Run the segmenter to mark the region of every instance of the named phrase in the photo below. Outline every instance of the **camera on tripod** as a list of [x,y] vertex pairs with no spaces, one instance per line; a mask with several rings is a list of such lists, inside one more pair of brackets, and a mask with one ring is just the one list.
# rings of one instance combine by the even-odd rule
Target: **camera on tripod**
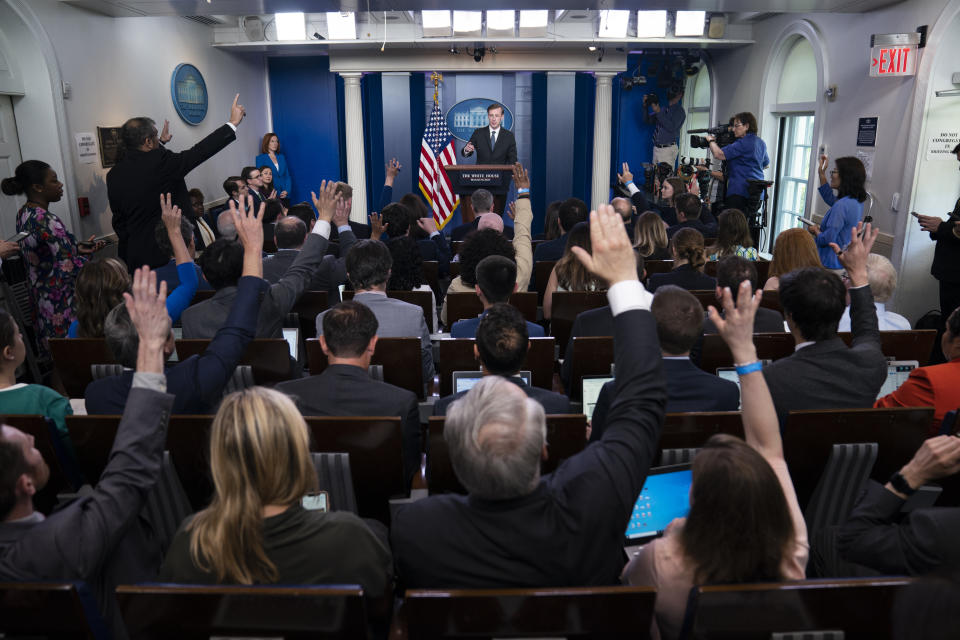
[[681,156],[679,159],[679,165],[677,169],[677,174],[686,184],[696,180],[702,194],[707,193],[711,179],[710,170],[705,166],[707,162],[707,158],[701,158],[685,157]]
[[[723,147],[737,140],[731,128],[729,125],[720,124],[713,128],[697,129],[692,129],[687,132],[691,134],[704,133],[715,136],[718,146]],[[704,136],[694,135],[690,135],[690,148],[703,149],[709,148],[709,142]]]
[[643,100],[643,104],[645,108],[651,105],[659,105],[659,97],[654,93],[649,93],[644,95]]

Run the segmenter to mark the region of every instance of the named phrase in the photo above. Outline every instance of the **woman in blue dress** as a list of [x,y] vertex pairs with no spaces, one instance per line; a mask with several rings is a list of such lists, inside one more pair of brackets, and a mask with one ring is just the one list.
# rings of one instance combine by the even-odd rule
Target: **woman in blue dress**
[[272,169],[273,184],[278,196],[282,200],[288,198],[292,191],[292,182],[285,156],[279,153],[279,143],[277,135],[272,132],[268,132],[263,137],[260,148],[260,154],[256,156],[255,163],[256,167],[268,166]]
[[[849,243],[852,229],[861,221],[863,213],[863,204],[867,196],[865,189],[865,168],[861,161],[854,157],[840,157],[835,162],[835,168],[830,173],[829,183],[825,172],[828,165],[827,155],[821,155],[818,170],[821,184],[819,192],[823,200],[831,207],[819,224],[809,226],[808,231],[814,235],[821,262],[825,268],[833,270],[842,270],[842,266],[829,243],[834,243],[843,248]],[[832,193],[835,188],[838,194]]]

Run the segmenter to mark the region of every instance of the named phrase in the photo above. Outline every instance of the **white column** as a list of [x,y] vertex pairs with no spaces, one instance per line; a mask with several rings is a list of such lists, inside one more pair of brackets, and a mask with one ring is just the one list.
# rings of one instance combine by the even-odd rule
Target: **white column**
[[616,74],[612,72],[596,72],[594,135],[592,192],[591,208],[596,209],[598,205],[609,201],[610,179],[611,131],[612,107],[612,79]]
[[347,181],[353,189],[352,209],[350,219],[356,222],[367,224],[366,180],[363,123],[363,111],[361,87],[361,73],[357,72],[340,73],[344,81],[345,143],[347,158]]

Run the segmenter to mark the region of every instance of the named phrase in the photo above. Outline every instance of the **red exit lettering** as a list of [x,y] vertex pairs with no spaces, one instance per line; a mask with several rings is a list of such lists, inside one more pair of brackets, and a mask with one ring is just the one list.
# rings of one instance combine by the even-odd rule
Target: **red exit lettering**
[[879,59],[873,58],[874,65],[878,66],[878,74],[882,75],[907,72],[908,66],[908,61],[910,52],[910,48],[894,48],[890,49],[880,49]]

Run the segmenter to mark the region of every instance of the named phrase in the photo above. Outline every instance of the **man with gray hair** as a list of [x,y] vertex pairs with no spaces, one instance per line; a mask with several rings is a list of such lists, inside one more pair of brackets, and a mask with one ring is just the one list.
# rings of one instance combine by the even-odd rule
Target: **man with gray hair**
[[[868,279],[873,296],[877,314],[879,331],[911,330],[912,328],[908,319],[899,314],[886,310],[885,305],[892,296],[897,284],[897,273],[893,264],[882,255],[870,253],[867,259],[867,271]],[[850,308],[849,303],[838,325],[838,332],[847,332],[851,331]]]
[[[501,218],[502,224],[502,212],[494,212],[494,196],[490,191],[480,188],[473,192],[470,196],[470,200],[474,213],[475,217],[473,221],[461,225],[453,229],[450,234],[451,241],[462,241],[469,233],[478,229],[481,217],[491,213]],[[512,239],[514,235],[513,227],[505,226],[501,224],[499,229],[507,238]]]
[[444,432],[454,470],[470,495],[435,495],[403,506],[393,517],[391,540],[401,583],[406,588],[481,588],[616,584],[623,565],[622,541],[632,511],[656,451],[663,420],[666,395],[655,324],[650,313],[641,309],[645,299],[636,271],[632,248],[619,215],[607,204],[591,215],[592,256],[579,248],[573,250],[588,269],[611,284],[608,295],[615,326],[616,391],[604,439],[563,462],[551,474],[540,477],[540,461],[547,451],[544,409],[515,384],[499,376],[487,376],[448,410]]

